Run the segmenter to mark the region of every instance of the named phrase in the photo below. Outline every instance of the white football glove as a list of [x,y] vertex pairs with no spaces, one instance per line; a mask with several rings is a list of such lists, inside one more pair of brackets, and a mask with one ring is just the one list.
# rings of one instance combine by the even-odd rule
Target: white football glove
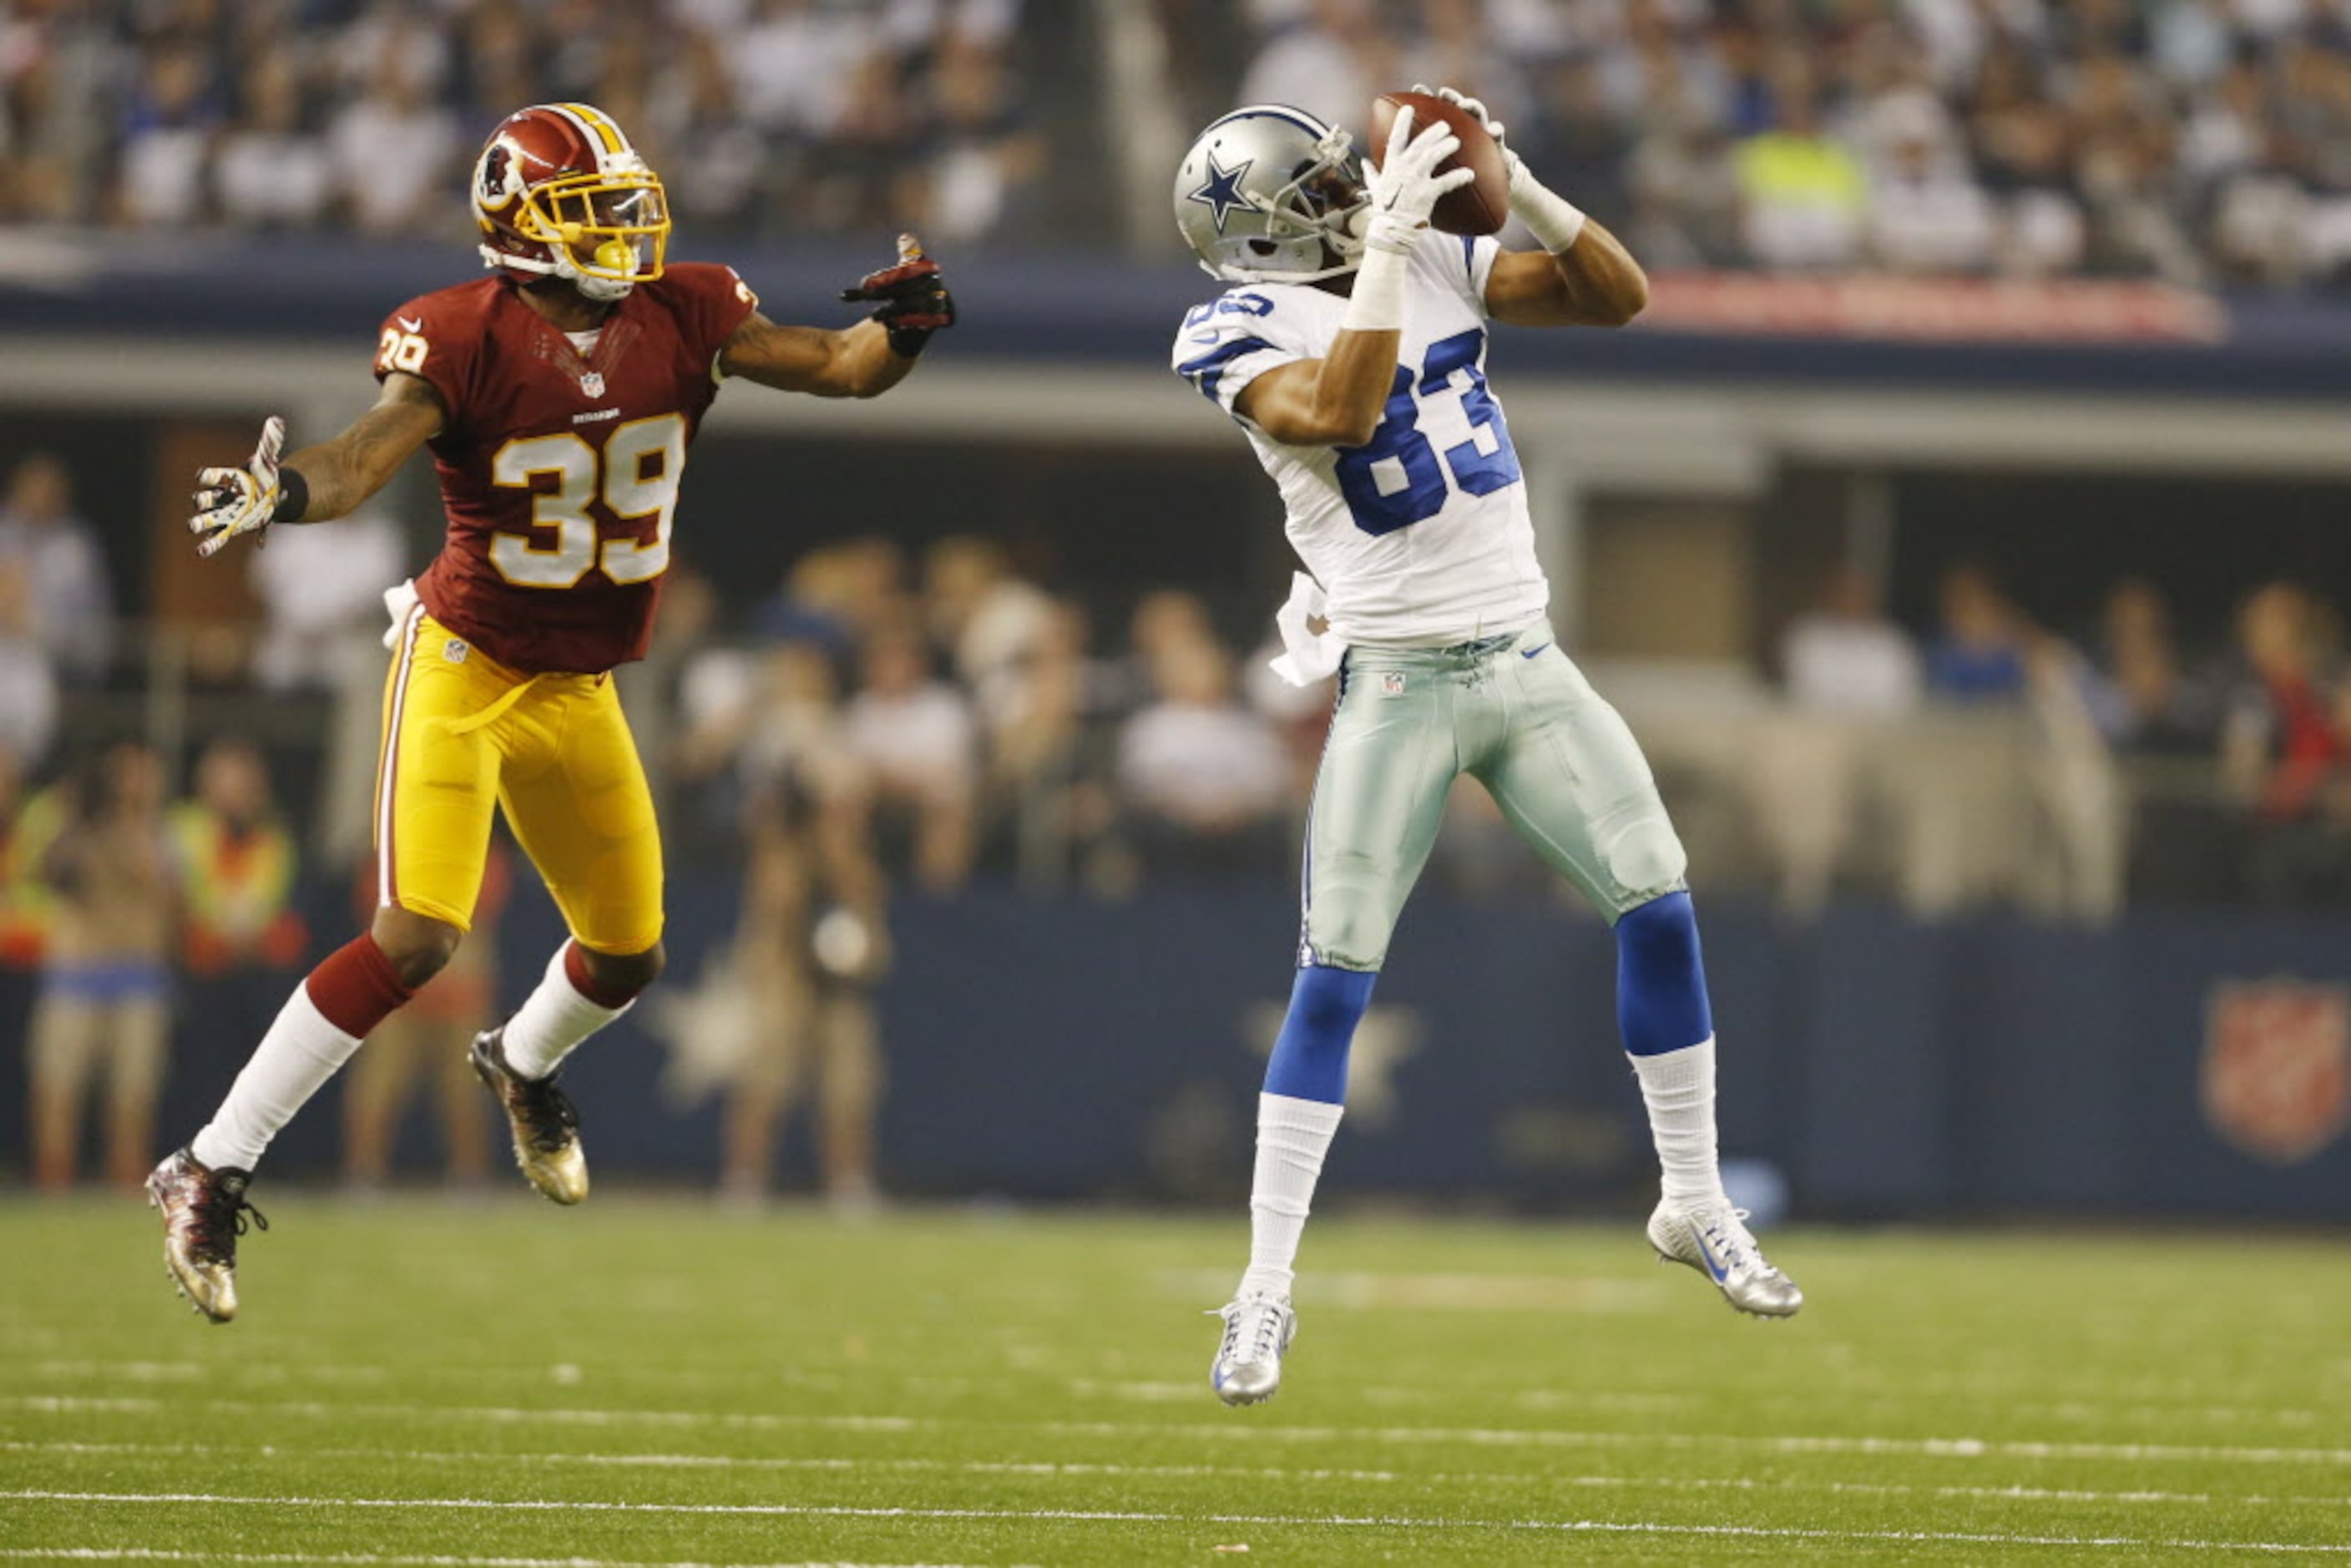
[[211,557],[235,537],[260,532],[269,525],[280,499],[279,456],[285,434],[285,419],[272,415],[266,422],[254,455],[243,468],[208,467],[198,472],[199,489],[192,498],[198,509],[189,520],[190,531],[201,536],[197,548],[201,556]]
[[1506,142],[1504,123],[1492,118],[1489,111],[1480,99],[1467,96],[1452,87],[1434,87],[1415,83],[1411,91],[1431,95],[1459,107],[1476,119],[1496,143],[1502,155],[1514,194],[1526,170],[1523,161]]
[[1414,135],[1415,110],[1406,105],[1395,117],[1383,159],[1367,178],[1373,214],[1364,235],[1366,246],[1400,254],[1409,252],[1427,225],[1430,214],[1441,195],[1475,181],[1475,172],[1465,167],[1439,173],[1436,168],[1459,149],[1458,137],[1440,121]]
[[1429,88],[1416,83],[1412,91],[1429,92],[1473,115],[1497,144],[1508,171],[1510,209],[1550,252],[1558,253],[1573,246],[1588,221],[1583,211],[1542,184],[1520,157],[1505,141],[1505,125],[1494,118],[1480,99],[1466,96],[1452,87]]

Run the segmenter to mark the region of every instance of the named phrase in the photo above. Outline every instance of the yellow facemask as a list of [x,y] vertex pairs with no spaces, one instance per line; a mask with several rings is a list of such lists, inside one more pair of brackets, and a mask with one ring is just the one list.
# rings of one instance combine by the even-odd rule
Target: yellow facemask
[[548,183],[526,192],[513,225],[520,235],[569,258],[580,275],[626,282],[646,282],[663,276],[666,245],[672,227],[662,182],[648,170],[578,174]]

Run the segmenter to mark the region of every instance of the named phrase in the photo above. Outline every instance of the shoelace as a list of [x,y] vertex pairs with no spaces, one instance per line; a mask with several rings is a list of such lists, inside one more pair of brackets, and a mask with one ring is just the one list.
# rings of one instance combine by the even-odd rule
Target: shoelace
[[578,1125],[577,1113],[566,1095],[555,1086],[554,1077],[535,1081],[512,1075],[509,1080],[517,1088],[520,1109],[529,1126],[529,1140],[534,1147],[549,1152],[563,1146]]
[[255,1227],[265,1232],[270,1228],[265,1215],[242,1192],[217,1182],[202,1183],[199,1196],[192,1206],[195,1234],[190,1251],[212,1261],[234,1257],[235,1239],[246,1234],[248,1214]]
[[1713,1242],[1727,1272],[1734,1272],[1759,1264],[1761,1260],[1756,1243],[1743,1223],[1750,1211],[1733,1208],[1727,1211],[1727,1218],[1721,1211],[1716,1211],[1699,1225],[1708,1239]]
[[[1227,1325],[1223,1354],[1227,1360],[1244,1359],[1252,1362],[1270,1359],[1278,1351],[1280,1338],[1280,1328],[1282,1314],[1272,1303],[1254,1301],[1231,1304],[1217,1314],[1225,1318]],[[1249,1354],[1244,1358],[1236,1356],[1243,1333],[1243,1322],[1254,1313],[1255,1318]]]

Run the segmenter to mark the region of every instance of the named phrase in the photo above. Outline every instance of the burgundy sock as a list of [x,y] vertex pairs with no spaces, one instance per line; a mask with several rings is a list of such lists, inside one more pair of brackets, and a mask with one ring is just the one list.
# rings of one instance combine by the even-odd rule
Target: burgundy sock
[[404,985],[371,934],[363,933],[323,960],[310,973],[305,985],[311,1002],[327,1020],[346,1034],[362,1039],[414,995],[413,988]]
[[624,1009],[640,995],[643,988],[623,988],[599,984],[590,971],[582,951],[576,940],[567,944],[563,951],[564,974],[572,987],[583,998],[600,1007],[613,1010]]

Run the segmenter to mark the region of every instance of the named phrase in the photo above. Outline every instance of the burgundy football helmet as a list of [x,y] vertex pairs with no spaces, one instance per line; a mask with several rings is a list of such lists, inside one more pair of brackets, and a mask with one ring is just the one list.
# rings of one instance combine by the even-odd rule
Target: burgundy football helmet
[[625,296],[636,282],[660,277],[671,227],[663,185],[614,121],[590,104],[568,103],[528,107],[508,117],[493,131],[475,168],[472,198],[482,235],[480,250],[486,266],[528,276],[553,276],[569,280],[591,299],[614,300]]

